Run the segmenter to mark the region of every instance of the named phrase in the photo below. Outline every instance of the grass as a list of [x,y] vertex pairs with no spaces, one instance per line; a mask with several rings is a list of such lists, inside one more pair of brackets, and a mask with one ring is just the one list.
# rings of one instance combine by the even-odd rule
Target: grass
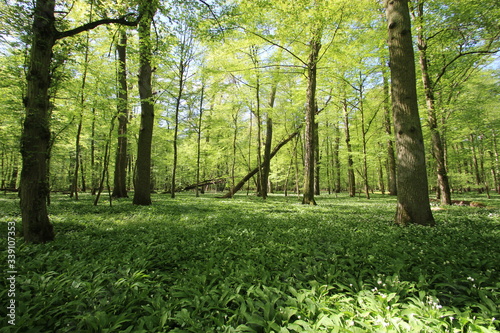
[[[489,200],[475,196],[460,199],[485,202],[488,208],[452,207],[434,212],[438,225],[434,228],[414,226],[403,228],[393,225],[395,199],[376,194],[371,200],[323,195],[318,198],[319,207],[301,206],[295,197],[272,196],[265,202],[256,197],[238,196],[234,199],[216,199],[209,195],[199,198],[183,194],[174,200],[158,194],[153,197],[154,205],[147,207],[134,207],[129,199],[114,201],[111,208],[103,202],[99,207],[92,206],[91,197],[83,194],[77,203],[64,196],[55,196],[49,212],[57,234],[56,241],[43,245],[25,245],[17,239],[16,326],[2,325],[1,332],[498,332],[500,316],[500,197]],[[0,195],[0,220],[3,232],[8,221],[20,222],[17,197]],[[6,242],[2,241],[0,260],[6,263]],[[7,299],[7,288],[1,288],[0,293],[3,300]],[[6,318],[6,307],[0,307],[2,319]]]

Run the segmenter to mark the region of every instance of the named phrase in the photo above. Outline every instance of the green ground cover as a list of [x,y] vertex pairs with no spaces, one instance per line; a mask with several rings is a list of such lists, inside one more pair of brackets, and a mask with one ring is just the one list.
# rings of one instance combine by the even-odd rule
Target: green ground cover
[[[112,207],[103,202],[97,207],[92,206],[92,198],[83,194],[77,203],[61,195],[53,196],[49,214],[57,232],[56,241],[43,245],[24,245],[19,238],[17,244],[16,327],[6,325],[6,306],[0,308],[3,324],[0,332],[498,332],[500,328],[500,198],[462,197],[456,199],[482,201],[488,208],[452,207],[434,212],[438,225],[434,228],[413,226],[403,229],[392,224],[396,199],[376,194],[371,200],[323,195],[318,198],[319,207],[301,206],[295,197],[272,196],[265,202],[256,197],[238,196],[234,199],[217,199],[209,195],[199,198],[183,193],[175,201],[164,195],[155,195],[153,207],[134,207],[129,199],[114,201]],[[3,236],[9,221],[20,222],[17,197],[0,194],[0,219]],[[6,261],[6,242],[3,237],[0,260],[3,268]],[[1,300],[7,300],[6,279],[2,279]]]

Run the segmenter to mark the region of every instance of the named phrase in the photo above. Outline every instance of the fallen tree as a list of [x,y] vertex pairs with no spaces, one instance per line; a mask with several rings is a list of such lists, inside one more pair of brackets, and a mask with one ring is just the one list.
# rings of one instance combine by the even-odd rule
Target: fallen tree
[[[256,174],[257,174],[262,167],[264,167],[264,163],[261,163],[261,165],[251,170],[242,180],[232,187],[230,191],[220,198],[232,198],[245,184],[249,180]],[[278,152],[281,148],[297,136],[300,132],[300,126],[296,131],[280,142],[271,152],[269,160],[271,160]]]
[[201,181],[201,182],[189,185],[175,191],[183,191],[195,189],[195,188],[200,187],[211,185],[213,185],[223,183],[227,181],[227,179],[223,178],[214,178],[216,179],[212,179]]

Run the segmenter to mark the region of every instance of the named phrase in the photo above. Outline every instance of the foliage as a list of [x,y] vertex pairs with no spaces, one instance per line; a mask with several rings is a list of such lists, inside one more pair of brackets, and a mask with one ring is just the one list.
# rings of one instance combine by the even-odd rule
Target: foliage
[[[50,216],[57,232],[56,241],[43,245],[26,245],[18,240],[17,330],[4,326],[0,332],[332,332],[499,332],[500,280],[499,272],[500,234],[499,197],[489,200],[487,208],[453,207],[433,212],[438,223],[434,229],[415,226],[401,228],[392,224],[395,199],[374,194],[371,200],[323,195],[317,198],[319,207],[300,206],[295,198],[273,195],[265,203],[255,197],[238,196],[231,200],[216,199],[209,195],[198,199],[184,194],[172,201],[158,194],[153,196],[154,205],[147,207],[132,206],[129,199],[114,200],[113,206],[91,206],[92,197],[83,195],[78,203],[58,194],[50,208]],[[0,204],[2,228],[11,220],[19,222],[17,198],[2,194]],[[7,287],[0,290],[2,300],[6,297]],[[5,262],[5,251],[1,251],[0,261]],[[468,200],[485,200],[480,197],[464,198]],[[5,319],[5,306],[0,313]]]

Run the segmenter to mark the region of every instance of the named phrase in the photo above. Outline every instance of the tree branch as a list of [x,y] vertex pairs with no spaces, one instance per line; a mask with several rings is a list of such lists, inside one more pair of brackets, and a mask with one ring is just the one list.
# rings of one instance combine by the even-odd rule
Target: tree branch
[[289,54],[296,59],[305,66],[308,67],[308,64],[304,61],[301,58],[285,47],[276,43],[265,37],[255,32],[249,30],[243,27],[239,26],[239,28],[246,32],[258,37],[262,39],[270,44],[279,48],[283,50]]
[[118,24],[132,27],[137,26],[141,18],[141,15],[138,16],[136,20],[132,21],[127,20],[128,17],[135,14],[128,14],[122,17],[115,19],[106,18],[85,24],[74,29],[69,30],[57,33],[56,39],[60,39],[77,35],[77,34],[94,29],[100,25],[111,24]]
[[450,61],[445,65],[442,68],[434,83],[434,86],[437,86],[438,82],[439,82],[446,72],[449,66],[450,66],[456,61],[460,58],[464,56],[478,54],[494,54],[500,51],[498,50],[480,50],[476,51],[471,51],[462,53],[462,52],[457,55]]

